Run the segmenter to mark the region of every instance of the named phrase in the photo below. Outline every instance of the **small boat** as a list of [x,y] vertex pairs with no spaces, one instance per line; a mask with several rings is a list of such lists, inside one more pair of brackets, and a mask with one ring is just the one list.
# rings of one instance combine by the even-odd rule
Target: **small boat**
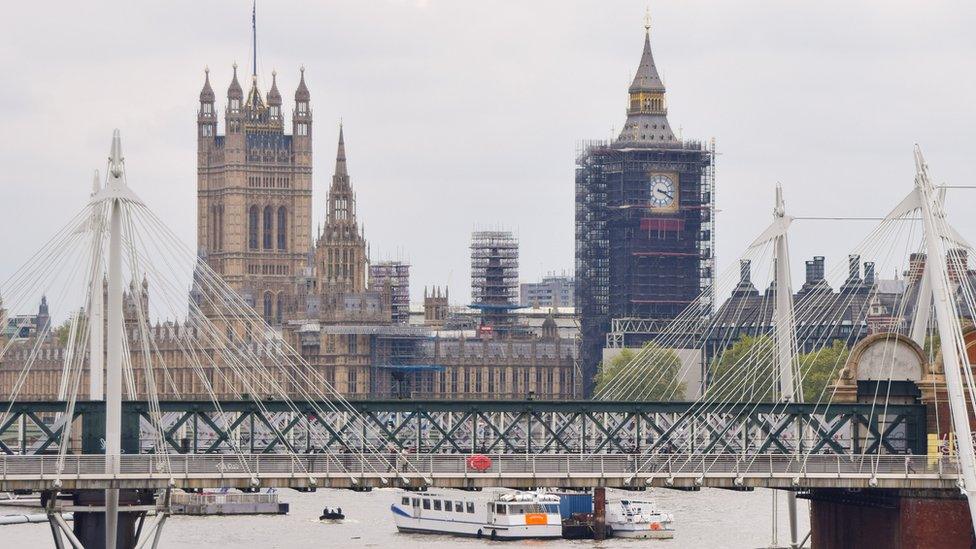
[[341,520],[345,518],[345,516],[342,511],[341,507],[333,508],[327,507],[323,509],[323,510],[319,520]]
[[669,513],[657,510],[651,502],[634,500],[622,500],[617,502],[607,502],[605,520],[609,535],[613,537],[641,539],[670,539],[674,537],[673,516]]
[[409,533],[429,533],[495,539],[526,539],[561,538],[562,528],[559,507],[559,496],[542,492],[508,492],[486,500],[477,500],[469,494],[404,493],[396,503],[390,505],[398,531]]

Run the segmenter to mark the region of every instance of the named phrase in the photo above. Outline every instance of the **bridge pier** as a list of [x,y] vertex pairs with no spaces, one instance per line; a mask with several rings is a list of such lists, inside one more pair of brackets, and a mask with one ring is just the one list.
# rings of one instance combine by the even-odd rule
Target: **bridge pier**
[[841,489],[819,489],[800,496],[810,500],[811,546],[818,549],[837,549],[853,547],[884,547],[892,549],[919,549],[933,547],[944,549],[969,549],[976,545],[967,499],[956,491],[932,490],[868,490],[852,491]]
[[[72,531],[85,548],[106,548],[106,533],[105,490],[84,490],[73,493],[74,518]],[[140,502],[139,492],[133,490],[119,490],[119,505],[120,511],[118,516],[116,549],[135,549],[138,541],[138,525],[145,516],[145,510],[130,512],[124,510],[129,506],[138,506]],[[91,507],[97,509],[89,512],[81,511],[85,507]]]

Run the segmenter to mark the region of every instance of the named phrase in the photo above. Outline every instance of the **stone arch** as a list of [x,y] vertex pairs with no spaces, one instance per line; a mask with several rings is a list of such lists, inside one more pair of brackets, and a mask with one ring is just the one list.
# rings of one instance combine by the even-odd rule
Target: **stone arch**
[[854,346],[839,376],[838,385],[854,386],[860,380],[896,380],[920,382],[929,372],[928,363],[923,350],[915,341],[905,335],[894,333],[877,333],[863,339]]

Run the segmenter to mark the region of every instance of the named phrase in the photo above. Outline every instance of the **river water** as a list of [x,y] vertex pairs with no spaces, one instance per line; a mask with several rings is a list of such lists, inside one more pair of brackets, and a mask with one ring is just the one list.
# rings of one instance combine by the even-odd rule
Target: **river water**
[[[384,489],[367,493],[333,490],[304,493],[282,490],[279,497],[292,505],[288,516],[195,517],[175,516],[167,521],[160,547],[168,549],[257,548],[301,549],[352,548],[440,549],[457,547],[468,549],[492,546],[504,549],[522,547],[537,549],[595,549],[660,547],[664,549],[695,548],[761,548],[771,546],[773,491],[761,489],[751,492],[737,492],[712,489],[690,492],[656,489],[641,493],[608,490],[609,500],[631,497],[656,501],[659,507],[674,513],[676,534],[673,540],[543,540],[505,542],[415,534],[400,534],[396,530],[389,508],[396,496],[396,491]],[[0,547],[19,549],[53,547],[50,530],[46,523],[0,526]],[[777,495],[779,541],[782,546],[789,540],[785,492]],[[318,517],[325,506],[341,506],[348,519],[340,523],[319,522]],[[804,536],[809,528],[807,501],[799,500],[800,536]],[[0,514],[39,513],[39,509],[0,508]]]

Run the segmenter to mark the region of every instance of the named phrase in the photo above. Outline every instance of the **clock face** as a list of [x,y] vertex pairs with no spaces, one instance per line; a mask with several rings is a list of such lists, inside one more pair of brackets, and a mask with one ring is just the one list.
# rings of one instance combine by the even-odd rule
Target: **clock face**
[[652,207],[659,208],[670,207],[674,205],[675,195],[675,186],[672,178],[667,175],[659,174],[653,174],[650,179],[650,196],[649,200]]

